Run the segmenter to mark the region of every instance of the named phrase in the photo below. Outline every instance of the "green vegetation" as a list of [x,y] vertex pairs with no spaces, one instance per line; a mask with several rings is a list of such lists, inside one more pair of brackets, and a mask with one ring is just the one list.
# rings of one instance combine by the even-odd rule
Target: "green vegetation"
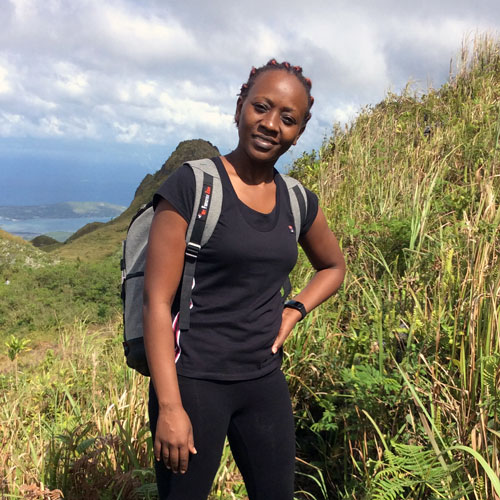
[[[331,224],[340,240],[348,261],[348,274],[342,292],[313,316],[307,338],[298,334],[288,346],[290,378],[297,379],[295,396],[301,454],[321,469],[332,498],[399,498],[416,499],[461,498],[490,499],[499,498],[500,392],[500,334],[498,325],[500,286],[498,235],[499,225],[500,43],[484,37],[476,40],[472,55],[463,50],[460,73],[441,89],[419,97],[407,90],[401,95],[389,95],[381,104],[363,111],[349,129],[337,129],[319,153],[306,155],[294,165],[294,173],[317,190]],[[291,348],[301,342],[308,342],[298,355]],[[304,351],[312,358],[304,367]]]
[[[72,234],[70,231],[52,231],[45,234],[45,235],[50,237],[61,243],[65,242]],[[31,242],[34,240],[30,240]]]
[[39,248],[45,251],[50,251],[56,248],[62,244],[59,241],[47,235],[40,235],[30,240],[31,244],[37,248]]
[[[319,152],[306,153],[294,165],[291,172],[316,192],[347,257],[348,275],[340,294],[307,316],[287,343],[284,369],[288,378],[297,421],[297,499],[497,500],[500,496],[500,277],[498,235],[500,223],[500,41],[478,37],[470,54],[463,49],[460,69],[446,86],[417,96],[408,89],[400,95],[391,94],[376,107],[364,109],[349,128],[336,127]],[[147,381],[124,367],[121,349],[121,328],[117,306],[117,247],[110,236],[110,225],[102,242],[98,261],[89,246],[89,262],[61,262],[16,239],[0,237],[0,304],[11,301],[0,313],[4,359],[0,376],[0,491],[8,498],[58,498],[60,489],[68,499],[114,499],[155,498],[147,424]],[[245,499],[244,488],[226,448],[211,499]],[[311,275],[302,253],[292,281],[298,289]],[[23,284],[17,293],[4,292],[15,284],[3,285],[8,272]],[[60,320],[40,326],[46,300],[45,310],[56,310]],[[53,335],[51,346],[38,330],[44,328]],[[71,244],[92,236],[97,247],[100,228]],[[15,316],[34,307],[31,319]],[[19,295],[28,293],[29,283],[33,291],[29,300]],[[108,306],[99,320],[99,306]]]
[[47,341],[54,340],[54,332],[62,325],[71,324],[77,319],[81,319],[90,324],[100,324],[118,316],[120,309],[120,271],[117,265],[119,253],[96,262],[68,261],[57,260],[26,243],[4,238],[0,235],[0,246],[2,253],[0,260],[0,341],[10,335],[15,335],[20,338],[28,338]]
[[20,237],[10,234],[0,229],[0,284],[8,280],[12,272],[19,272],[28,267],[37,267],[47,265],[54,262],[54,257],[46,255],[35,248],[25,240]]
[[79,229],[65,240],[65,243],[69,243],[72,241],[77,240],[77,239],[98,229],[101,227],[106,225],[106,223],[98,222],[92,222],[85,225]]

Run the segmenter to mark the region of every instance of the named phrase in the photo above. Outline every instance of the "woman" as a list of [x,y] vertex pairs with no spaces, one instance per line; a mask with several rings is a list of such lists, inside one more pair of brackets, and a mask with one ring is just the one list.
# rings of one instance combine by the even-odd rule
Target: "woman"
[[[219,221],[209,242],[200,250],[192,295],[191,326],[181,339],[181,353],[176,355],[172,327],[172,311],[183,268],[186,230],[193,206],[194,182],[190,167],[183,166],[168,178],[155,197],[156,208],[149,239],[145,284],[144,311],[145,341],[152,382],[150,389],[150,416],[157,480],[161,499],[200,500],[207,498],[218,467],[226,435],[251,500],[291,500],[293,496],[295,445],[293,418],[287,385],[280,369],[282,345],[296,324],[308,312],[332,295],[341,285],[345,273],[344,258],[314,195],[307,190],[307,214],[301,228],[294,228],[287,191],[274,166],[279,157],[298,141],[306,126],[313,101],[310,81],[303,76],[301,68],[272,60],[261,68],[253,69],[237,100],[235,119],[239,135],[238,145],[230,154],[214,159],[223,185],[223,205]],[[313,278],[288,306],[283,307],[280,290],[297,257],[295,231],[300,231],[299,242],[316,271]]]

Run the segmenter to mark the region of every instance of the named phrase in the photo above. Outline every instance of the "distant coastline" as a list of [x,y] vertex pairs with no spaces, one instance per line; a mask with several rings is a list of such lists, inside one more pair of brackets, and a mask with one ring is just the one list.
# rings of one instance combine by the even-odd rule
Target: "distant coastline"
[[78,202],[71,201],[51,204],[12,206],[13,205],[0,206],[0,220],[8,220],[15,221],[28,219],[49,218],[59,219],[96,217],[100,218],[107,217],[115,217],[125,210],[126,206],[117,205],[104,202]]
[[127,207],[101,202],[65,202],[54,204],[23,206],[0,206],[0,228],[10,233],[28,240],[40,235],[50,235],[59,241],[63,241],[80,228],[91,222],[107,222],[120,214]]
[[11,221],[0,217],[0,228],[10,233],[21,237],[26,240],[30,240],[37,236],[44,234],[53,237],[59,241],[63,241],[68,238],[72,234],[82,227],[91,222],[107,222],[114,217],[97,217],[57,218],[37,218]]

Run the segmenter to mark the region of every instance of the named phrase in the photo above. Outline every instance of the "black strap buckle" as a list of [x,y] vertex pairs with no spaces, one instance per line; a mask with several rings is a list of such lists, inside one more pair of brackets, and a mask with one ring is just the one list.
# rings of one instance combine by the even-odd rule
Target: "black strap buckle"
[[189,258],[197,259],[199,252],[201,248],[201,245],[192,242],[188,242],[185,253],[186,257],[191,257]]

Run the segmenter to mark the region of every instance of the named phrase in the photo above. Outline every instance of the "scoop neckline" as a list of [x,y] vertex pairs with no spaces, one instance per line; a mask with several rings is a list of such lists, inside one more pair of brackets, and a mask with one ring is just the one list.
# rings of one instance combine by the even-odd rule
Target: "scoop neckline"
[[247,205],[239,199],[230,180],[229,175],[226,170],[220,157],[217,157],[217,164],[222,184],[228,191],[235,204],[241,217],[249,227],[256,231],[263,233],[271,231],[277,226],[280,216],[281,194],[281,185],[278,172],[274,169],[274,181],[276,185],[275,204],[271,212],[265,213],[255,210]]
[[276,187],[275,194],[275,203],[272,210],[269,212],[261,212],[252,208],[242,201],[238,196],[231,181],[230,177],[225,167],[221,157],[217,157],[220,169],[222,170],[226,181],[227,181],[234,196],[238,202],[240,206],[252,213],[256,214],[259,216],[270,217],[276,212],[279,205],[279,193],[278,184],[276,180],[277,175],[280,173],[273,167],[273,181]]

